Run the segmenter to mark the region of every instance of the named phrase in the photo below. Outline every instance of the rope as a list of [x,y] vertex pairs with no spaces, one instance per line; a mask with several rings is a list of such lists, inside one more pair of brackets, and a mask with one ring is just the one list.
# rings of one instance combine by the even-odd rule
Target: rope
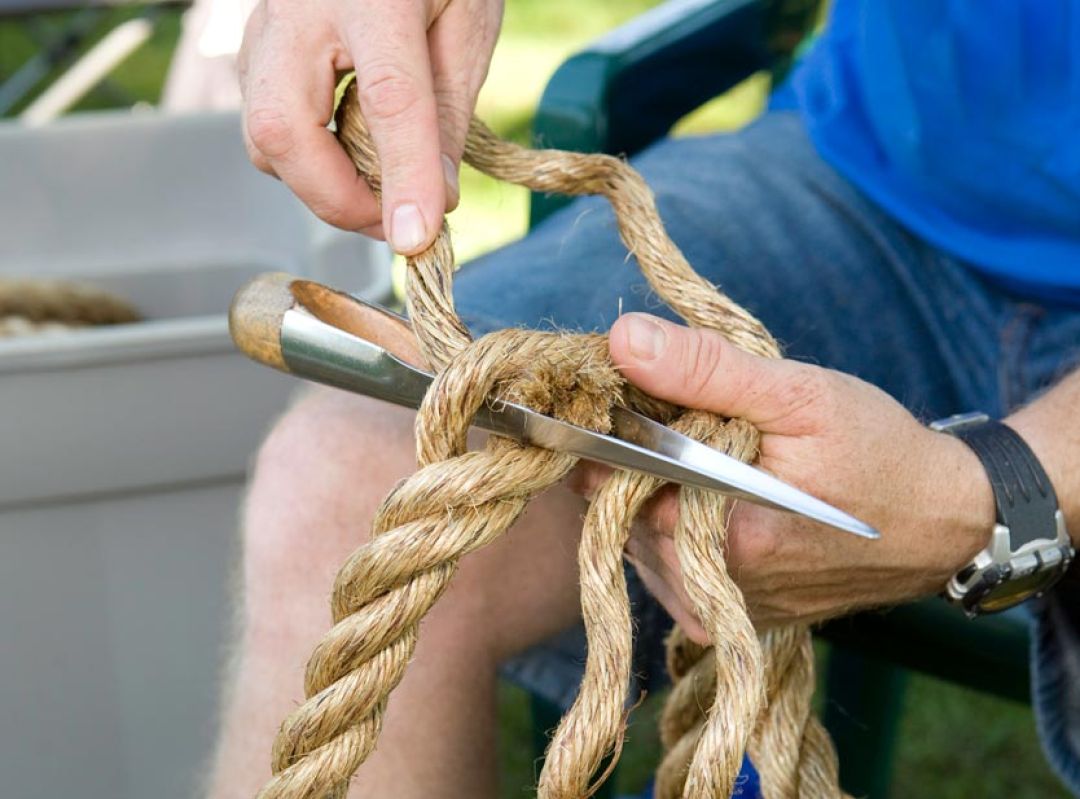
[[141,318],[131,305],[113,295],[95,288],[61,280],[39,280],[0,278],[0,337],[15,336],[67,330],[71,328],[125,323],[137,321]]
[[[446,588],[461,557],[498,538],[517,518],[534,495],[564,477],[577,459],[493,436],[482,451],[466,451],[465,437],[473,415],[486,401],[509,400],[584,426],[607,431],[612,406],[630,406],[748,462],[756,456],[759,435],[749,423],[666,406],[628,387],[609,361],[605,337],[509,329],[473,341],[455,312],[451,291],[454,260],[446,224],[429,250],[408,260],[407,305],[422,352],[438,372],[415,421],[419,470],[392,491],[375,515],[372,539],[349,558],[336,577],[332,600],[334,625],[310,657],[304,686],[308,699],[284,721],[273,747],[271,777],[259,799],[344,798],[350,777],[375,747],[388,695],[401,679],[416,642],[419,622]],[[838,797],[837,767],[831,743],[809,710],[814,681],[809,633],[803,626],[757,636],[722,555],[730,499],[684,486],[675,538],[687,592],[713,646],[697,647],[676,629],[668,643],[670,669],[675,684],[661,721],[667,755],[658,772],[658,797],[730,797],[745,751],[752,753],[769,799]],[[604,757],[621,751],[631,673],[632,625],[621,558],[633,518],[663,482],[648,475],[616,471],[598,491],[585,516],[579,553],[582,613],[589,644],[580,694],[553,734],[537,789],[541,799],[580,799],[597,790],[593,780]],[[716,329],[746,351],[779,358],[779,347],[759,321],[696,274],[666,234],[647,185],[629,165],[611,156],[525,149],[499,139],[479,121],[472,120],[464,160],[489,175],[543,192],[604,195],[614,207],[622,239],[657,293],[691,325]],[[378,163],[351,85],[336,115],[338,138],[376,194],[381,190]]]

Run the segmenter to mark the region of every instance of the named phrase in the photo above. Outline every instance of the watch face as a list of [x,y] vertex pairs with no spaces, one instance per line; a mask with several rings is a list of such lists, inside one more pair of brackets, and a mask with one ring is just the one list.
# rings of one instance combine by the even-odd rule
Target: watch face
[[983,612],[993,612],[1002,611],[1033,597],[1053,582],[1057,572],[1056,570],[1043,570],[1034,572],[1023,577],[1005,582],[990,590],[978,603],[979,610]]

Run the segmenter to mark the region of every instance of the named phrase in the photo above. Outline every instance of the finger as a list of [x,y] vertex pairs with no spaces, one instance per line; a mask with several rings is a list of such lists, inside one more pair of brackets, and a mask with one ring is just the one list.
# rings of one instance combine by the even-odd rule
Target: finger
[[245,24],[241,44],[237,54],[236,66],[237,70],[238,85],[243,101],[247,100],[248,84],[251,78],[250,65],[252,51],[257,45],[261,41],[266,22],[266,12],[264,2],[256,4],[249,15]]
[[[246,105],[248,95],[248,85],[250,78],[250,55],[255,43],[261,41],[266,17],[263,4],[259,3],[252,11],[247,21],[241,46],[237,55],[237,69],[239,86],[242,97]],[[277,177],[265,156],[254,145],[242,114],[242,139],[250,161],[261,171],[272,176]]]
[[659,553],[650,547],[629,543],[624,557],[634,568],[647,590],[664,608],[672,618],[693,641],[704,645],[708,643],[707,635],[700,621],[690,609],[689,603],[681,584],[681,574],[666,567]]
[[826,391],[826,370],[787,360],[763,358],[743,351],[716,332],[677,325],[647,314],[631,313],[621,317],[611,329],[609,345],[612,359],[631,382],[653,396],[681,405],[709,411],[726,416],[745,418],[766,431],[817,402]]
[[326,125],[332,113],[335,72],[331,58],[320,64],[312,60],[311,53],[326,49],[320,38],[327,34],[314,25],[310,31],[286,18],[271,17],[262,30],[261,37],[250,49],[246,87],[245,129],[257,154],[256,163],[278,175],[314,213],[329,223],[342,228],[356,230],[379,222],[380,213],[374,197]]
[[573,492],[591,501],[599,487],[611,476],[613,469],[605,465],[589,461],[581,461],[564,479],[565,485]]
[[455,2],[448,6],[431,27],[428,39],[439,128],[441,156],[445,175],[448,213],[457,206],[460,194],[458,173],[470,121],[480,89],[486,77],[501,15],[501,6],[486,2],[481,9],[468,2]]
[[269,161],[255,145],[251,138],[247,124],[246,119],[242,119],[242,133],[244,145],[249,159],[255,167],[266,174],[276,178],[279,178]]
[[368,237],[380,240],[385,240],[385,234],[381,222],[377,222],[377,223],[368,227],[359,228],[358,232]]
[[429,48],[433,77],[433,85],[439,133],[440,156],[444,175],[446,198],[446,213],[456,208],[460,198],[459,170],[472,109],[475,102],[475,95],[470,96],[468,68],[469,54],[462,52],[462,44],[470,41],[459,37],[453,17],[460,14],[461,4],[452,4],[436,21],[429,33]]
[[646,503],[639,515],[639,520],[654,532],[667,537],[672,537],[679,517],[679,487],[672,485],[667,485],[654,494]]
[[356,60],[357,92],[360,106],[379,157],[383,187],[383,224],[393,248],[401,254],[417,254],[432,242],[440,227],[446,206],[445,181],[427,41],[426,21],[417,4],[405,3],[353,23],[347,30],[348,45]]
[[751,581],[759,575],[774,571],[781,546],[785,541],[790,542],[784,554],[801,562],[812,560],[813,547],[808,545],[807,538],[814,536],[814,522],[808,522],[809,530],[804,524],[805,520],[794,515],[742,501],[736,501],[728,520],[725,554],[729,570],[736,582]]

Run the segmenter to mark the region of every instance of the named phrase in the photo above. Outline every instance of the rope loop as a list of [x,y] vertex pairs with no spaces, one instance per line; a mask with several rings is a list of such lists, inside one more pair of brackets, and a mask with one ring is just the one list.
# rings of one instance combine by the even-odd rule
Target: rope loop
[[[375,516],[371,540],[351,555],[337,575],[332,598],[334,625],[311,655],[304,684],[308,699],[283,723],[273,750],[273,777],[259,795],[262,799],[343,798],[351,776],[375,747],[387,701],[414,651],[420,621],[450,583],[460,558],[502,536],[536,494],[561,479],[576,463],[575,457],[491,436],[482,450],[468,451],[465,436],[474,415],[487,403],[512,401],[595,430],[607,431],[615,404],[631,407],[747,462],[757,457],[758,433],[749,423],[660,403],[625,384],[608,357],[606,336],[519,330],[500,330],[474,342],[455,312],[451,290],[454,259],[446,223],[431,248],[407,260],[406,303],[422,351],[438,373],[417,415],[416,432],[419,470],[390,493]],[[746,751],[751,752],[769,799],[840,797],[832,744],[809,710],[814,681],[809,631],[803,626],[757,635],[723,558],[730,499],[683,486],[675,542],[687,594],[711,644],[700,647],[676,629],[668,641],[669,670],[675,683],[660,723],[666,757],[658,772],[657,797],[729,798]],[[635,516],[664,482],[646,474],[615,471],[597,491],[585,516],[579,552],[582,615],[589,644],[584,676],[577,698],[554,733],[537,788],[541,799],[582,799],[597,789],[600,763],[622,747],[631,674],[633,630],[621,557]],[[691,325],[715,329],[742,348],[765,357],[779,357],[779,347],[760,321],[697,275],[665,231],[647,184],[628,164],[611,156],[525,149],[501,140],[475,118],[470,125],[464,160],[491,176],[543,192],[604,195],[615,210],[621,237],[656,292]],[[377,196],[381,187],[377,158],[351,84],[336,111],[337,137]]]

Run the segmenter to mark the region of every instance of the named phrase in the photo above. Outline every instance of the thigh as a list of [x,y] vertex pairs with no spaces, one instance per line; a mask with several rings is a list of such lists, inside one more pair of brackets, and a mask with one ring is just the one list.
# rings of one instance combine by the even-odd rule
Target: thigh
[[[957,262],[914,237],[886,217],[818,157],[794,114],[770,114],[740,133],[663,141],[633,161],[651,185],[667,229],[697,271],[761,318],[790,355],[851,373],[878,385],[924,415],[943,415],[963,405],[963,398],[993,385],[990,344],[997,311],[995,298]],[[649,290],[634,259],[626,254],[606,201],[590,198],[575,202],[540,225],[523,240],[463,267],[456,280],[455,295],[464,319],[478,332],[509,325],[605,331],[620,312],[643,310],[671,317],[671,311]]]
[[[304,655],[328,624],[327,599],[336,572],[351,553],[368,539],[373,517],[386,493],[415,470],[412,411],[333,389],[310,390],[278,421],[259,453],[245,511],[244,576],[249,635],[282,637],[285,630],[304,643],[295,647]],[[503,659],[572,624],[579,618],[576,549],[584,500],[561,486],[554,486],[533,502],[529,513],[497,541],[461,559],[458,573],[425,622],[426,637],[455,641],[478,658]]]

